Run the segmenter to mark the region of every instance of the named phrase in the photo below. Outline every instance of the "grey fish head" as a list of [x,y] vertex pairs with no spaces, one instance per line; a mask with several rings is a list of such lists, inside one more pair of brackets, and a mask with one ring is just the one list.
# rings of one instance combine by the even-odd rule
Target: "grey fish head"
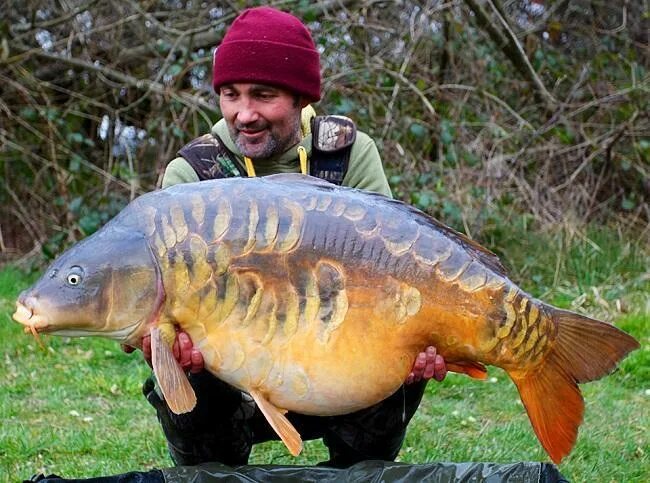
[[101,230],[70,248],[54,261],[41,278],[31,287],[20,294],[13,318],[25,326],[26,332],[73,336],[100,336],[114,339],[138,347],[147,324],[153,321],[164,298],[158,266],[144,234],[133,231],[126,231],[115,224],[109,224]]

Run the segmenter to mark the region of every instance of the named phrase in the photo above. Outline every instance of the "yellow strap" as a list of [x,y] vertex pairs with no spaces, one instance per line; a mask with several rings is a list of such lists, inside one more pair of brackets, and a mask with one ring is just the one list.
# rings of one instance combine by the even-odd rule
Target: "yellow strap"
[[302,146],[297,147],[300,163],[301,174],[305,175],[307,174],[307,154],[306,149]]
[[248,157],[245,156],[244,159],[247,172],[248,177],[256,177],[256,175],[252,160]]
[[302,109],[301,114],[301,132],[303,138],[310,134],[311,134],[311,123],[312,119],[317,115],[314,109],[311,105],[307,105],[306,107]]

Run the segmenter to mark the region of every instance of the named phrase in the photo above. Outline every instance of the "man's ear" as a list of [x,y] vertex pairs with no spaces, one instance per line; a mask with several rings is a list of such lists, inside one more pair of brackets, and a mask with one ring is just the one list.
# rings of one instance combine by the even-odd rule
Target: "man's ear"
[[303,109],[310,104],[309,100],[302,96],[300,96],[299,99],[299,104],[301,109]]

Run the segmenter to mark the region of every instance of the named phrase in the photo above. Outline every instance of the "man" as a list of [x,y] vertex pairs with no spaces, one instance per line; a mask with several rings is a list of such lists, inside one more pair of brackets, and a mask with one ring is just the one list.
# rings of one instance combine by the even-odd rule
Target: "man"
[[[319,55],[308,30],[295,16],[267,7],[245,10],[233,23],[214,55],[213,87],[218,94],[223,118],[213,128],[211,133],[191,142],[179,152],[181,156],[170,162],[164,174],[163,186],[229,176],[251,176],[285,172],[301,172],[318,176],[335,183],[391,195],[375,143],[345,118],[322,118],[314,116],[308,103],[320,100],[320,76]],[[188,370],[198,400],[196,408],[190,413],[175,416],[168,408],[151,377],[145,384],[143,390],[149,402],[156,408],[174,462],[179,465],[191,465],[211,461],[234,465],[246,464],[253,444],[277,438],[259,410],[248,396],[220,381],[204,370],[202,356],[192,345],[188,335],[180,332],[174,345],[174,353],[184,369]],[[413,370],[406,382],[394,395],[372,407],[353,414],[334,417],[318,417],[287,413],[288,418],[306,440],[322,437],[331,454],[327,466],[345,467],[367,459],[393,460],[401,447],[407,426],[421,399],[428,378],[442,380],[447,372],[444,361],[430,346],[415,359]],[[146,359],[150,361],[150,341],[144,339],[143,348]]]

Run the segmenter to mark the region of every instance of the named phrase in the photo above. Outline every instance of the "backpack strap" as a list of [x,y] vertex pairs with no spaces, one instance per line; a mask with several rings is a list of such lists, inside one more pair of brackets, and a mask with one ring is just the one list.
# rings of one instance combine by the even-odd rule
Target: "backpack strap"
[[350,119],[344,116],[330,115],[328,116],[315,116],[312,120],[312,149],[309,174],[340,186],[348,170],[352,146],[356,138],[356,124]]
[[209,133],[192,140],[178,151],[178,155],[182,157],[187,161],[197,174],[200,181],[211,179],[233,177],[241,176],[245,175],[245,171],[241,168],[235,155],[228,150],[218,136]]
[[[344,116],[330,115],[313,117],[311,122],[312,140],[312,149],[309,174],[340,186],[348,170],[352,146],[356,138],[357,127],[352,120]],[[246,176],[246,171],[233,153],[228,150],[217,135],[210,133],[194,139],[180,149],[177,154],[184,158],[196,172],[200,181],[211,179],[241,176]]]

